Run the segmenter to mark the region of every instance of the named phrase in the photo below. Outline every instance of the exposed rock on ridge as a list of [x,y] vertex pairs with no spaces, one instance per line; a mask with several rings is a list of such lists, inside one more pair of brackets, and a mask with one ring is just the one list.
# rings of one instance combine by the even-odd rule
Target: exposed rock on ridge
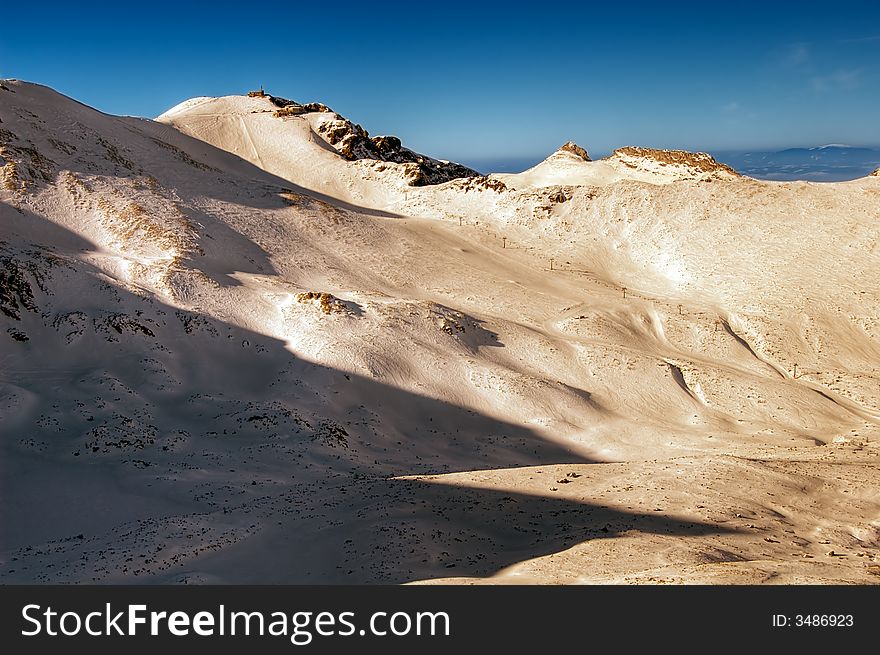
[[[400,139],[394,136],[381,136],[371,137],[365,129],[341,116],[322,103],[302,103],[267,94],[256,97],[264,97],[277,108],[273,116],[282,118],[312,113],[329,113],[335,117],[319,124],[318,132],[348,161],[367,159],[408,165],[406,170],[407,182],[410,186],[423,186],[440,184],[461,178],[479,177],[481,173],[457,163],[438,160],[422,155],[402,146]],[[589,161],[585,151],[569,141],[563,148],[571,147],[575,153]]]
[[588,154],[586,150],[578,145],[572,141],[568,141],[559,148],[559,151],[569,152],[575,155],[588,162],[592,161]]
[[272,104],[280,108],[273,113],[277,117],[293,116],[312,112],[331,113],[332,109],[322,103],[314,103],[316,102],[302,104],[295,101],[273,96],[266,96]]
[[725,172],[735,176],[739,175],[733,168],[717,161],[708,153],[677,150],[668,150],[627,146],[614,151],[611,158],[617,158],[622,164],[636,169],[637,165],[628,160],[632,158],[653,161],[662,166],[682,166],[690,168],[702,173],[710,173]]
[[423,186],[440,184],[459,178],[480,177],[479,172],[457,163],[437,160],[415,152],[403,146],[399,138],[392,136],[382,136],[370,137],[366,130],[337,114],[335,119],[321,123],[318,128],[319,133],[344,157],[349,160],[368,159],[409,165],[407,172],[407,181],[410,186]]

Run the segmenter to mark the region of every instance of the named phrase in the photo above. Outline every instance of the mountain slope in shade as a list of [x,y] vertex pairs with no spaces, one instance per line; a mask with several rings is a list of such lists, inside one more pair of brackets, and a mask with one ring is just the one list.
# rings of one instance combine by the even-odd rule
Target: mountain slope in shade
[[877,177],[836,185],[766,183],[706,168],[703,156],[633,149],[593,163],[568,147],[524,174],[458,178],[428,186],[411,186],[406,163],[347,158],[321,134],[327,111],[277,117],[261,98],[195,99],[153,121],[107,116],[37,85],[5,80],[0,91],[0,362],[0,437],[3,503],[0,578],[7,582],[402,582],[439,580],[505,582],[648,582],[873,581],[878,547],[877,443],[878,399]]

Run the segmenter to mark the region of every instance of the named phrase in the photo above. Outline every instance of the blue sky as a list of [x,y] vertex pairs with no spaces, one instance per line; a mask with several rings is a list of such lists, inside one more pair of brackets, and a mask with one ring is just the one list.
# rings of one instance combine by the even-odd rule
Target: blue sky
[[271,93],[301,101],[322,101],[375,134],[397,134],[408,146],[431,155],[471,162],[543,156],[571,138],[598,155],[627,144],[712,151],[778,148],[831,142],[880,146],[880,3],[727,2],[469,3],[231,2],[59,3],[52,2],[6,3],[0,27],[0,76],[41,82],[108,113],[154,116],[189,96],[243,93],[262,84]]

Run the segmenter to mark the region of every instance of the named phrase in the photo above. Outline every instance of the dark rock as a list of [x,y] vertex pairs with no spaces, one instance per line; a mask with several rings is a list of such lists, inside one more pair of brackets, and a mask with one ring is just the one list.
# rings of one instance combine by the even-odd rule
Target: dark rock
[[460,178],[481,177],[478,172],[457,163],[437,160],[415,152],[403,146],[399,138],[392,136],[384,136],[370,137],[368,132],[360,126],[340,117],[320,125],[317,131],[345,158],[351,161],[365,159],[403,164],[408,164],[406,171],[409,186],[421,186],[439,184]]
[[9,328],[7,331],[11,338],[15,341],[21,342],[25,342],[29,341],[29,337],[23,332],[14,328]]
[[15,320],[20,320],[20,309],[37,312],[33,291],[28,278],[28,273],[34,276],[40,275],[32,262],[21,261],[8,256],[2,256],[0,260],[0,311],[6,316]]

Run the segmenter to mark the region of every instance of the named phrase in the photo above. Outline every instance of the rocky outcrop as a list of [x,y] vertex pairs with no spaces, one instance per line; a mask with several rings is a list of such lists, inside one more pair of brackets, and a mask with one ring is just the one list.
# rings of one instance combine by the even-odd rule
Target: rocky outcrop
[[368,132],[359,125],[355,124],[337,115],[335,118],[320,123],[317,129],[327,142],[331,145],[345,158],[349,160],[368,159],[385,160],[370,138]]
[[661,166],[678,166],[688,168],[699,173],[716,173],[723,172],[733,175],[739,175],[733,168],[717,161],[709,154],[701,152],[692,152],[680,150],[666,150],[629,146],[615,150],[611,157],[617,159],[623,164],[632,168],[638,168],[638,164],[632,160],[644,160],[657,163]]
[[337,313],[346,313],[345,305],[335,297],[329,293],[309,291],[297,294],[296,300],[301,303],[317,302],[322,312],[326,314]]
[[273,113],[277,117],[295,116],[302,114],[315,112],[328,113],[333,112],[329,107],[321,103],[308,103],[302,104],[294,101],[279,97],[268,95],[267,97],[272,104],[279,108]]
[[274,112],[274,116],[284,118],[282,117],[294,116],[314,112],[333,112],[330,108],[321,103],[307,103],[303,104],[295,101],[271,95],[266,93],[261,89],[258,91],[252,91],[247,94],[249,98],[264,98],[279,109]]
[[32,267],[27,267],[19,261],[8,256],[0,256],[0,312],[6,316],[15,320],[21,320],[21,310],[37,311],[34,300],[34,296],[27,273],[33,271]]
[[[40,249],[36,249],[23,252],[10,249],[7,243],[0,241],[0,315],[16,321],[22,320],[23,312],[39,312],[35,295],[35,289],[52,296],[47,284],[51,269],[61,262],[57,257]],[[22,341],[13,334],[14,330],[7,330],[14,339]]]
[[402,164],[406,181],[411,186],[423,186],[440,184],[461,178],[479,177],[481,173],[457,163],[437,160],[404,148],[400,139],[394,136],[383,136],[371,137],[366,130],[332,111],[329,107],[321,103],[302,103],[260,92],[251,92],[250,97],[264,98],[277,108],[272,114],[279,118],[294,117],[309,113],[326,113],[332,116],[318,125],[318,132],[346,159],[350,161],[365,159]]
[[479,176],[477,177],[458,178],[450,182],[450,187],[460,190],[466,193],[474,191],[491,191],[499,194],[510,190],[501,180],[486,176]]
[[53,179],[56,163],[38,151],[32,143],[20,140],[15,134],[8,130],[0,129],[0,189],[8,191],[27,191],[33,188],[37,183],[50,183]]
[[879,168],[869,175],[875,177],[880,177],[880,168]]
[[573,154],[588,162],[592,161],[586,150],[575,143],[571,141],[568,141],[559,148],[559,151],[572,153]]
[[409,165],[405,168],[409,186],[423,186],[440,184],[459,178],[481,177],[477,171],[457,163],[437,160],[415,152],[403,146],[399,138],[392,136],[382,136],[370,137],[368,132],[360,126],[336,114],[334,119],[328,120],[319,124],[318,131],[343,157],[351,161],[362,159],[367,159]]

